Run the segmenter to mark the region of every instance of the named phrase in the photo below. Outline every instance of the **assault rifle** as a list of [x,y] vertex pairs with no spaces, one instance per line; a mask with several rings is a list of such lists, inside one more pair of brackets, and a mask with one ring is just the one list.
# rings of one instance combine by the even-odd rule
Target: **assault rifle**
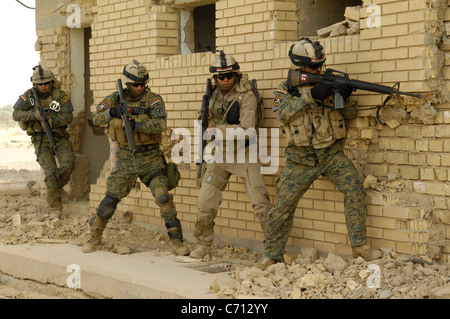
[[202,98],[201,115],[200,120],[201,118],[201,123],[202,127],[200,136],[199,137],[199,147],[201,147],[201,150],[199,150],[200,157],[198,165],[198,172],[197,174],[198,178],[201,178],[202,170],[203,156],[203,152],[206,146],[206,141],[203,136],[209,125],[209,103],[212,93],[212,83],[209,77],[207,80],[205,93]]
[[386,104],[394,94],[411,96],[416,97],[422,97],[421,95],[407,92],[403,92],[399,90],[400,82],[398,82],[392,87],[372,83],[358,80],[349,79],[348,74],[332,69],[327,69],[323,75],[313,74],[302,72],[298,70],[289,70],[288,77],[288,86],[295,87],[295,86],[310,85],[321,83],[328,85],[335,88],[334,103],[334,109],[343,109],[344,105],[343,97],[339,91],[339,86],[348,86],[354,91],[358,89],[368,91],[386,94],[390,94],[383,103],[383,104],[380,108]]
[[124,128],[130,151],[133,156],[134,163],[135,167],[135,172],[138,173],[138,166],[137,162],[136,155],[137,150],[134,141],[133,130],[130,119],[130,116],[127,103],[124,97],[122,83],[121,79],[117,79],[117,86],[119,97],[119,107],[121,111],[124,123]]
[[57,152],[57,148],[56,145],[49,121],[40,101],[37,91],[36,87],[32,87],[32,91],[34,96],[35,102],[37,104],[38,110],[42,118],[42,124],[49,141],[50,144],[53,150],[53,152],[57,159],[59,163],[61,163]]

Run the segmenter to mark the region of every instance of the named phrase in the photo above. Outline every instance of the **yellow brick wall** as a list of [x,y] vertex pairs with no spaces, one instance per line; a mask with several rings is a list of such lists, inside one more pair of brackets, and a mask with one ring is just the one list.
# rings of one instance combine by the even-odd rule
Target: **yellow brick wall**
[[[422,103],[408,97],[390,104],[403,109],[409,115],[420,110],[421,105],[427,104],[437,111],[432,124],[408,118],[398,126],[383,126],[375,121],[375,110],[361,111],[359,117],[350,123],[346,151],[361,171],[363,179],[370,174],[387,183],[399,182],[402,186],[400,194],[393,186],[384,192],[368,191],[368,206],[367,229],[370,243],[376,247],[390,247],[401,253],[420,254],[426,253],[430,242],[436,211],[441,217],[438,230],[448,242],[450,235],[449,223],[443,222],[450,207],[450,107],[443,97],[448,93],[448,81],[449,68],[448,47],[437,46],[434,36],[443,23],[450,20],[449,10],[424,0],[365,0],[361,12],[361,34],[319,39],[327,52],[327,66],[349,73],[351,78],[388,85],[401,81],[401,90],[421,93],[426,97]],[[187,127],[193,134],[193,122],[200,107],[212,53],[178,55],[178,9],[164,6],[152,6],[145,0],[122,1],[98,0],[92,29],[90,69],[95,104],[112,91],[124,65],[136,58],[150,68],[150,87],[165,99],[170,128]],[[296,0],[221,0],[216,3],[216,48],[232,55],[239,61],[242,71],[257,79],[264,98],[266,126],[275,128],[279,125],[271,110],[273,91],[286,76],[291,65],[287,55],[290,45],[297,39]],[[319,178],[299,202],[289,245],[315,247],[322,251],[349,254],[350,250],[344,216],[343,195],[327,179]],[[223,195],[224,199],[216,219],[215,233],[228,239],[262,241],[263,235],[254,217],[242,183],[233,176]],[[199,191],[195,186],[196,165],[191,163],[190,169],[182,169],[180,185],[174,192],[174,200],[185,232],[192,232],[196,217],[196,201]],[[139,222],[162,225],[158,210],[151,194],[142,183],[138,182],[135,189],[118,205],[117,217],[126,211],[132,211]],[[90,210],[92,214],[104,196],[108,166],[104,170],[97,183],[91,187]],[[381,28],[368,28],[366,22],[369,16],[366,7],[374,3],[381,7]],[[381,105],[384,96],[357,91],[358,102],[362,106]],[[274,186],[276,175],[265,175],[265,181],[273,203],[275,198]],[[405,201],[404,194],[424,198],[424,202]],[[286,145],[284,140],[280,140],[281,156]],[[450,254],[447,243],[444,253]]]

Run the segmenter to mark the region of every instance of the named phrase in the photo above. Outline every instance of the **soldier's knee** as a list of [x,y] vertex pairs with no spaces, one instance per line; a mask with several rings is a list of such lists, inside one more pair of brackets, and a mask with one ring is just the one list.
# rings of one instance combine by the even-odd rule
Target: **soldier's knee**
[[106,195],[105,197],[100,204],[97,210],[97,215],[102,218],[106,220],[109,220],[113,215],[115,211],[120,200],[109,195]]
[[167,204],[170,200],[171,198],[169,193],[168,192],[168,188],[166,187],[157,187],[155,190],[155,195],[154,195],[157,205],[160,206]]

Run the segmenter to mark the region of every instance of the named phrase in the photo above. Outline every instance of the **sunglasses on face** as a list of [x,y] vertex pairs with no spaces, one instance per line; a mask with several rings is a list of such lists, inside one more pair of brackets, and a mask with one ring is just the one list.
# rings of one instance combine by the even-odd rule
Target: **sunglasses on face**
[[234,77],[234,73],[229,73],[225,74],[221,74],[217,75],[217,79],[221,80],[221,81],[225,80],[225,78],[229,80],[233,78]]
[[320,64],[314,64],[308,65],[309,68],[313,70],[316,70],[321,68],[323,64],[322,63]]
[[130,85],[133,87],[145,87],[145,83],[131,83]]
[[51,83],[51,81],[48,81],[48,82],[36,84],[39,86],[50,85]]

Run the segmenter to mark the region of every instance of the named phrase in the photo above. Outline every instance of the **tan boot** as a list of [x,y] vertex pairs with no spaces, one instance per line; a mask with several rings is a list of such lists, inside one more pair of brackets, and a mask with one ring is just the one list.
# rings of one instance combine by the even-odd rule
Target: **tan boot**
[[371,246],[368,245],[360,245],[362,246],[358,246],[352,247],[352,254],[354,258],[361,257],[368,261],[381,258],[382,254],[380,250],[374,249],[369,247]]
[[103,219],[97,215],[92,218],[91,219],[89,223],[90,225],[90,229],[91,233],[89,238],[87,242],[83,245],[82,251],[85,253],[90,253],[95,251],[101,243],[102,241],[102,235],[108,221]]
[[266,257],[264,257],[255,267],[264,271],[268,267],[277,263],[283,262],[283,261],[275,259],[271,259]]
[[188,247],[186,247],[184,243],[179,239],[171,239],[170,242],[172,246],[173,246],[175,250],[175,254],[178,256],[188,256],[190,253],[190,251]]
[[212,243],[210,244],[199,244],[196,249],[192,250],[189,256],[193,258],[202,260],[203,261],[208,261],[212,260]]

